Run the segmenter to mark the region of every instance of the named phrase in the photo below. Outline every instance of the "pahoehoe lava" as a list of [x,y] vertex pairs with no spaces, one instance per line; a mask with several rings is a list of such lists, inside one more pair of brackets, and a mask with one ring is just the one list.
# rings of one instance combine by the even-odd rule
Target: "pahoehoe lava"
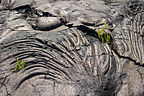
[[[110,1],[104,0],[100,1],[96,0],[35,0],[1,0],[0,3],[0,70],[0,95],[3,96],[143,96],[144,94],[143,82],[144,78],[144,36],[143,38],[144,30],[144,2],[140,0],[125,1],[121,0]],[[111,44],[103,43],[98,36],[97,28],[102,28],[105,22],[108,23],[104,32],[111,35]],[[17,60],[17,56],[20,61],[25,60],[25,67],[19,71],[15,71]]]

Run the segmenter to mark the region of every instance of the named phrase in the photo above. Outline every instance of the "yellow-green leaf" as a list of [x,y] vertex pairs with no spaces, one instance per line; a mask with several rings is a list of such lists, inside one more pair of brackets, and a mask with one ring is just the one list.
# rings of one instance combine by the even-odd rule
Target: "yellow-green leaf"
[[106,23],[104,23],[104,26],[102,30],[101,34],[102,36],[106,27]]
[[17,62],[16,66],[15,71],[19,71],[20,70],[20,66]]
[[110,35],[107,35],[107,39],[106,43],[110,43]]
[[102,42],[105,43],[104,40],[103,36],[102,38]]
[[19,64],[19,58],[17,56],[17,64]]
[[21,62],[21,67],[24,68],[24,64],[25,64],[23,59]]
[[101,39],[100,29],[98,29],[98,37]]

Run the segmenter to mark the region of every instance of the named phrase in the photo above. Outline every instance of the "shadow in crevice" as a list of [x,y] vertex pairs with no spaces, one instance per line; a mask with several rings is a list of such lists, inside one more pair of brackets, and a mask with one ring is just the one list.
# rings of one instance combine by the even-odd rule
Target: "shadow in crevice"
[[[102,42],[102,39],[98,37],[98,33],[94,30],[87,27],[83,25],[79,25],[81,26],[76,26],[77,29],[81,31],[85,34],[85,36],[90,43],[94,42],[98,40]],[[108,34],[110,37],[110,43],[107,44],[111,44],[113,40],[111,35],[109,33],[105,33]],[[106,39],[103,34],[104,41],[106,41]]]

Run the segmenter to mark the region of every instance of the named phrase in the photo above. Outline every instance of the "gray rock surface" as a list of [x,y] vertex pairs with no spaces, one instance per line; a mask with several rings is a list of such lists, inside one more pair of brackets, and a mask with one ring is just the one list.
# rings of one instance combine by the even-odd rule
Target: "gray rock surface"
[[[144,0],[0,0],[0,96],[144,96]],[[101,39],[98,36],[97,28],[103,29],[102,28],[105,22],[107,23],[105,31],[106,34],[110,34],[112,39],[110,44],[102,43]],[[25,60],[25,68],[18,71],[14,70],[17,63],[17,56],[20,61]]]

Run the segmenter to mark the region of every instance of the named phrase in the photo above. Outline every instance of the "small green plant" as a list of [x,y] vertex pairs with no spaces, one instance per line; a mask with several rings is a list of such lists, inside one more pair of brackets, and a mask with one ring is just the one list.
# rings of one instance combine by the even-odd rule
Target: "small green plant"
[[17,58],[17,62],[16,66],[15,71],[19,71],[20,70],[19,59],[20,58]]
[[24,67],[24,63],[25,65],[24,60],[22,60],[21,63],[22,70]]
[[22,68],[23,69],[24,68],[24,64],[25,64],[23,59],[21,62],[21,68],[20,68],[19,62],[19,58],[17,56],[17,62],[16,66],[14,70],[16,71],[20,71],[19,70]]
[[104,31],[106,27],[106,23],[104,23],[104,26],[101,32],[100,33],[100,29],[98,29],[98,36],[102,41],[104,43],[112,43],[110,42],[111,36],[108,34],[104,33]]

